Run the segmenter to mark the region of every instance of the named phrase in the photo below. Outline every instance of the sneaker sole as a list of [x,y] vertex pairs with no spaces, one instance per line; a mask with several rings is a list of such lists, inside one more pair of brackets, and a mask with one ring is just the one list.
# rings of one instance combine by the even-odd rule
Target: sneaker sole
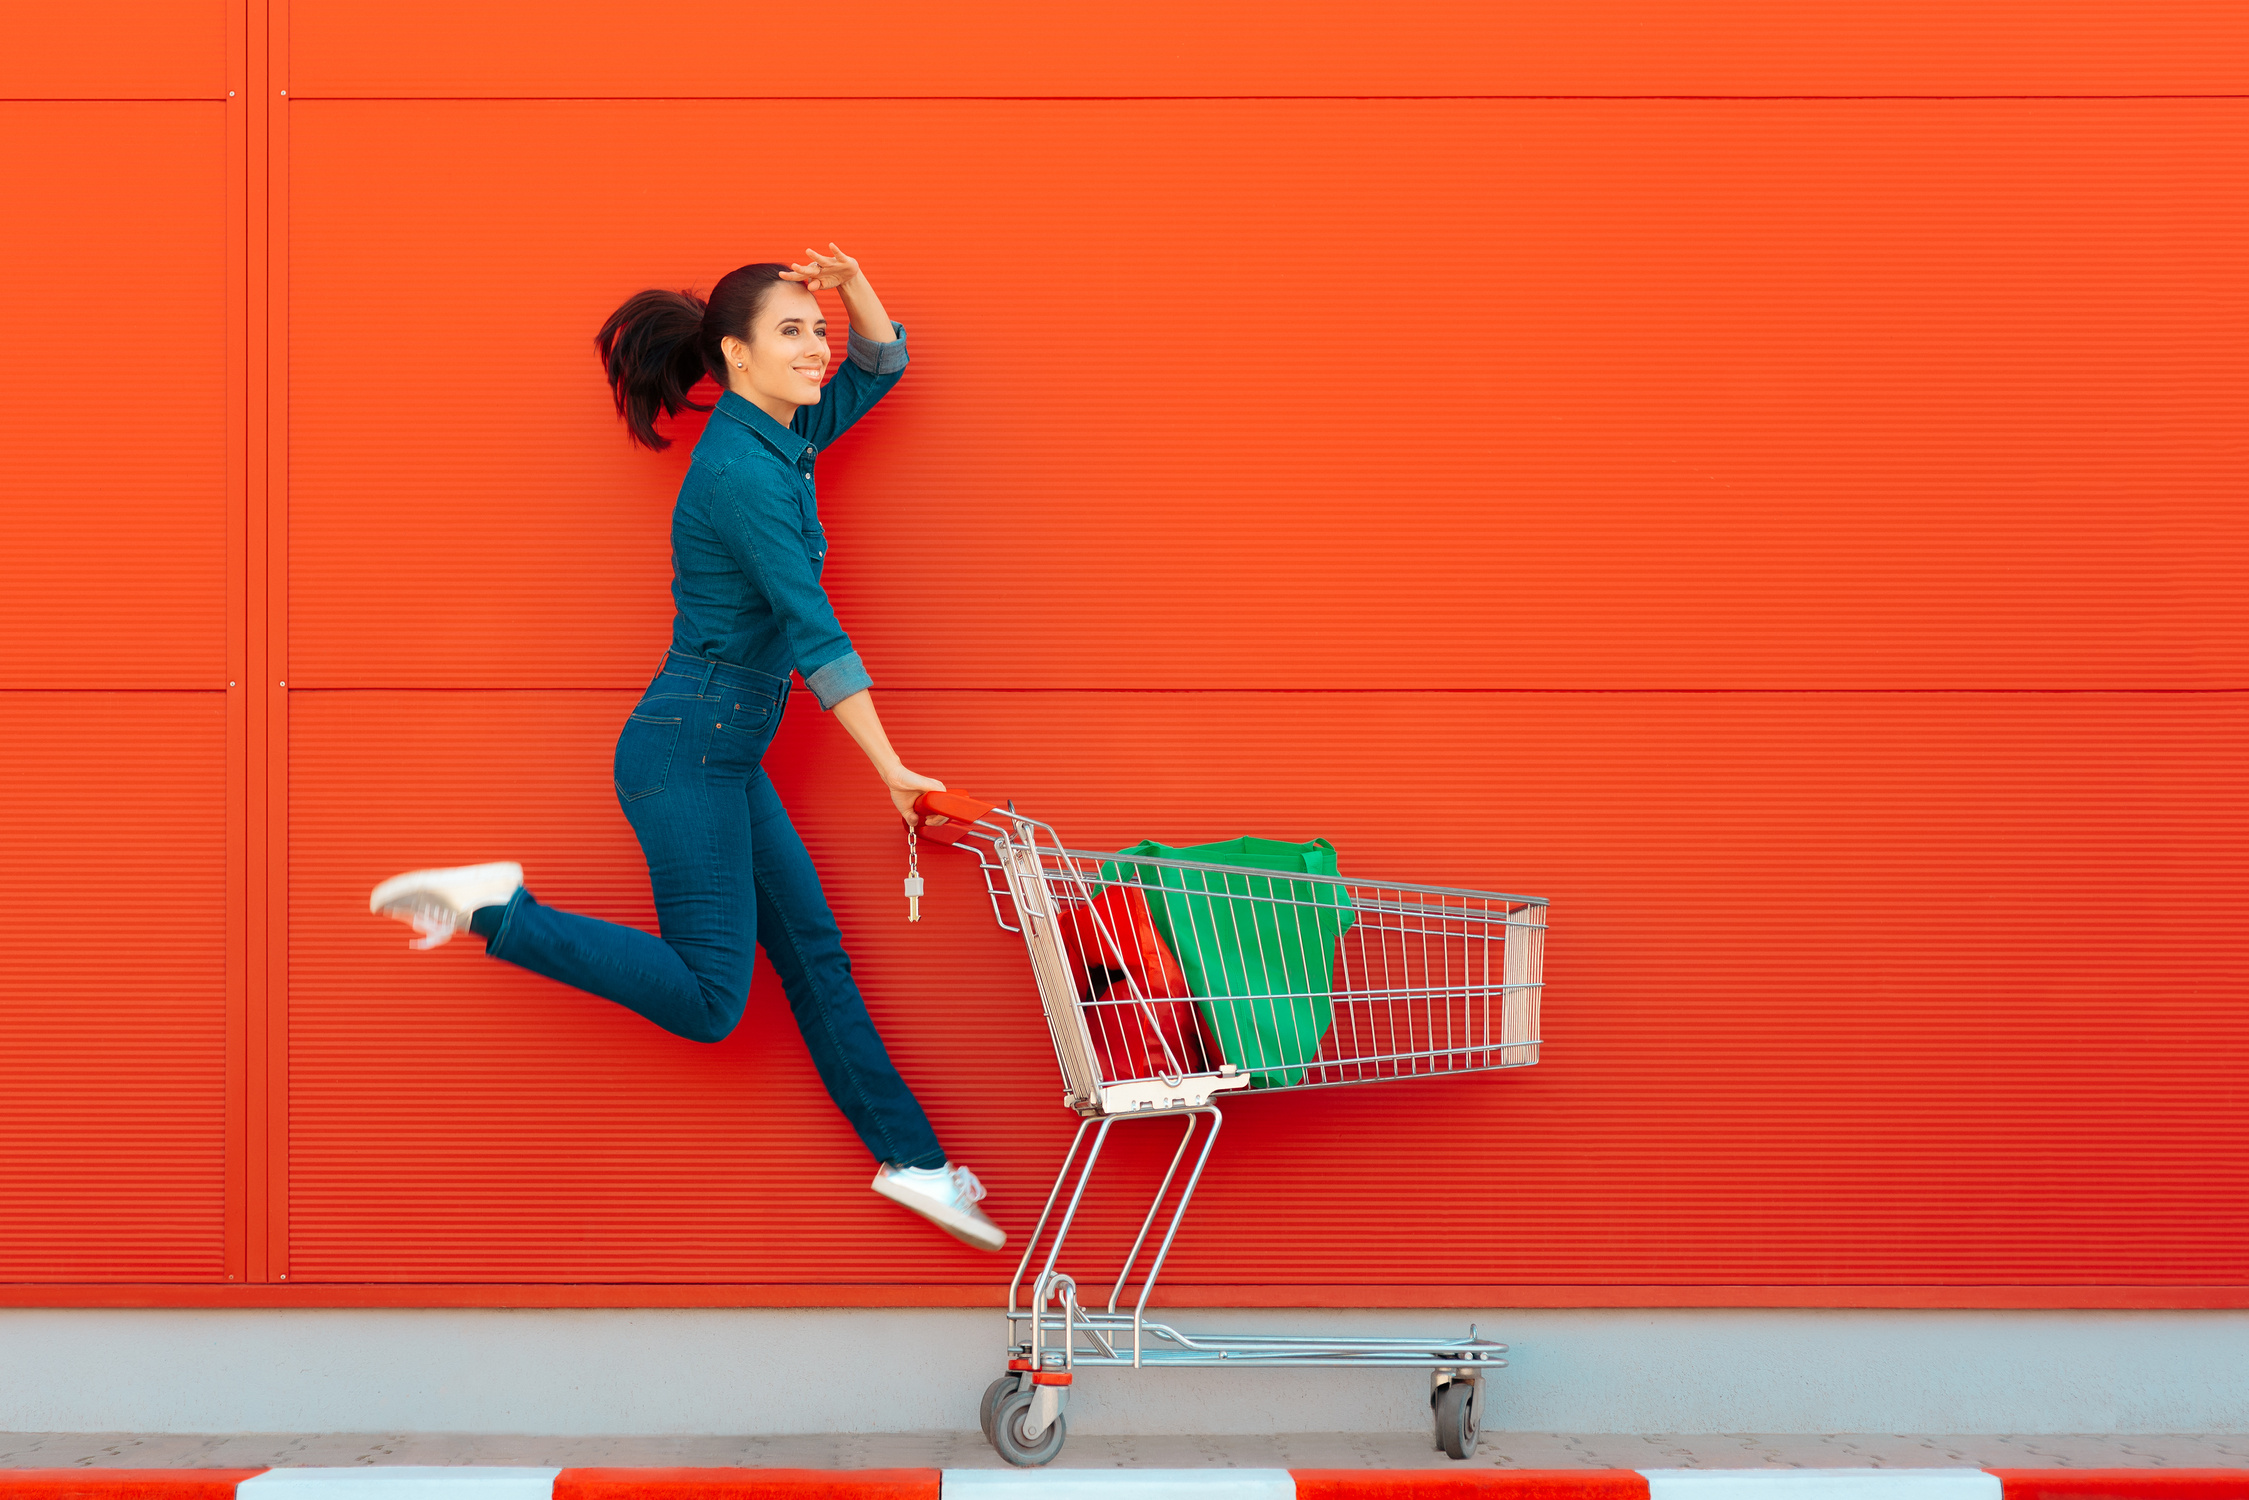
[[[435,877],[448,873],[452,869],[466,867],[438,867],[407,872],[387,879],[374,888],[369,901],[370,914],[385,915],[385,908],[401,894],[422,886],[433,884]],[[513,870],[516,884],[521,884],[521,865],[508,861],[499,861],[492,864]]]
[[889,1177],[878,1176],[872,1186],[878,1194],[916,1214],[971,1247],[985,1252],[995,1252],[1004,1248],[1007,1242],[1006,1231],[990,1226],[1000,1234],[996,1242],[988,1241],[988,1231],[978,1233],[982,1227],[974,1218],[936,1203],[921,1195],[892,1189]]

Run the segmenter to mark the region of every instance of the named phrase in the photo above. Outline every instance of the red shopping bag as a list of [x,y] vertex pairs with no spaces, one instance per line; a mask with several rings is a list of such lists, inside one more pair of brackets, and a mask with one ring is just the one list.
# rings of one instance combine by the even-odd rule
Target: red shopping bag
[[1057,924],[1107,1081],[1209,1070],[1201,1020],[1182,968],[1154,925],[1142,892],[1133,886],[1111,885],[1089,900],[1061,901]]

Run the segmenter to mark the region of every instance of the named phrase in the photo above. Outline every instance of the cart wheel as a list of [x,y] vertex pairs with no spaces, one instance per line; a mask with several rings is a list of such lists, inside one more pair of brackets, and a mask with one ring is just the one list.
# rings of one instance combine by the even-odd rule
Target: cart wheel
[[1022,1426],[1033,1399],[1032,1391],[1020,1390],[1003,1397],[994,1410],[990,1438],[994,1448],[1005,1461],[1020,1468],[1047,1464],[1060,1453],[1066,1439],[1066,1418],[1059,1412],[1052,1424],[1034,1444],[1022,1435]]
[[1434,1418],[1437,1443],[1448,1456],[1457,1461],[1473,1457],[1479,1437],[1479,1413],[1475,1410],[1474,1383],[1468,1380],[1455,1380],[1440,1388],[1433,1397]]
[[980,1429],[988,1442],[992,1441],[994,1429],[993,1422],[994,1412],[1002,1400],[1016,1388],[1017,1376],[1011,1372],[996,1379],[987,1386],[981,1398],[979,1415]]

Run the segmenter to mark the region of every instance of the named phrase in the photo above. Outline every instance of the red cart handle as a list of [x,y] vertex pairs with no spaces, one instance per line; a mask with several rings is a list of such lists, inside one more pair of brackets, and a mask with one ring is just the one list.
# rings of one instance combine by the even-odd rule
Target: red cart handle
[[[919,836],[951,845],[968,831],[968,825],[983,819],[995,810],[996,804],[981,801],[961,793],[949,791],[932,791],[919,794],[913,804],[914,811],[923,818]],[[946,820],[932,824],[931,818]]]

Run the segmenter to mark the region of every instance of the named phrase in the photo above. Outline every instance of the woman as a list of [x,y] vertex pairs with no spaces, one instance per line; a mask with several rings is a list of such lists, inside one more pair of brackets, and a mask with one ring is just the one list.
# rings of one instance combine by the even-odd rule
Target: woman
[[[745,265],[718,281],[707,304],[687,292],[642,291],[613,312],[596,339],[619,412],[635,441],[662,450],[656,414],[712,409],[673,513],[675,633],[664,663],[624,725],[613,760],[617,795],[647,858],[662,937],[540,905],[523,886],[520,864],[498,863],[403,873],[373,890],[370,910],[413,924],[427,950],[464,927],[485,939],[488,954],[624,1005],[679,1036],[714,1043],[732,1032],[745,1007],[755,944],[762,941],[827,1091],[879,1162],[873,1188],[978,1248],[999,1250],[1007,1237],[977,1206],[984,1192],[971,1171],[950,1162],[869,1018],[815,870],[759,761],[781,719],[793,669],[861,747],[907,820],[916,794],[944,784],[906,769],[890,745],[870,695],[870,679],[820,585],[826,549],[813,495],[815,459],[894,385],[909,362],[904,329],[891,321],[856,262],[835,246],[799,265]],[[817,290],[837,290],[850,317],[847,363],[823,389],[830,353]],[[688,391],[707,372],[724,392],[713,409],[689,400]]]

